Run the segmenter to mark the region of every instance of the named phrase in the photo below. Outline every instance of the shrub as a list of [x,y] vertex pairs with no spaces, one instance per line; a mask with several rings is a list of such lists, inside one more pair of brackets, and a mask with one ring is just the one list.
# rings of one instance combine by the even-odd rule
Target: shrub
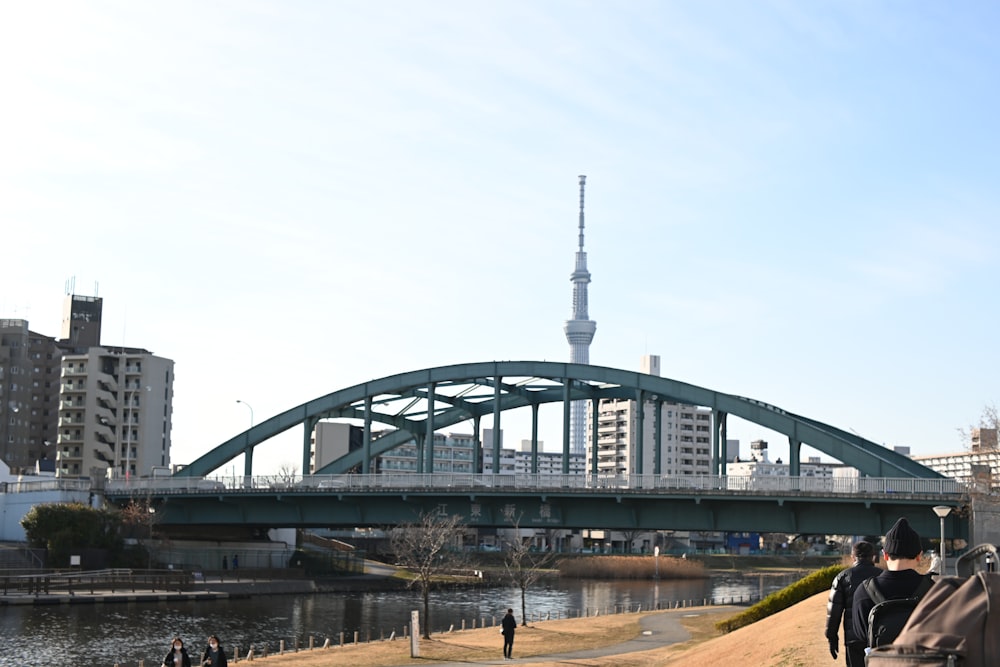
[[119,514],[112,510],[95,509],[81,503],[50,503],[34,505],[20,521],[31,547],[42,547],[48,550],[47,560],[50,567],[68,567],[70,553],[82,549],[102,549],[116,555],[122,550],[122,539],[119,532],[121,523]]
[[688,559],[660,556],[657,563],[653,555],[640,556],[591,556],[560,559],[555,565],[561,576],[577,578],[604,579],[632,579],[641,580],[652,579],[658,575],[660,579],[681,579],[704,578],[708,576],[702,563]]
[[769,595],[759,602],[741,613],[717,623],[716,628],[722,632],[727,633],[762,619],[796,604],[801,601],[818,593],[829,590],[835,577],[845,566],[836,564],[821,569],[780,590]]

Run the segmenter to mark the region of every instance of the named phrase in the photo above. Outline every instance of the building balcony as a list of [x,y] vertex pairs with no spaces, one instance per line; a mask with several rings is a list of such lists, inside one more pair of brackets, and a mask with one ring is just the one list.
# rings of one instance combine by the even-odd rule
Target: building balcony
[[112,394],[116,393],[119,389],[117,380],[113,376],[106,374],[102,374],[98,379],[97,384],[98,389]]

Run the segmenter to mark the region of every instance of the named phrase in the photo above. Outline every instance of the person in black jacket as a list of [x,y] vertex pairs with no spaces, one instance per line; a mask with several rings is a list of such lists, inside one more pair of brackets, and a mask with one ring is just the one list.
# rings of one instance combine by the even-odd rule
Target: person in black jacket
[[191,662],[187,650],[183,647],[183,642],[180,637],[175,637],[172,642],[171,650],[167,654],[162,663],[164,667],[191,667]]
[[[921,563],[923,551],[920,536],[910,526],[906,518],[900,518],[886,534],[883,542],[886,570],[871,580],[878,593],[888,600],[911,598],[929,587],[929,575],[921,575],[917,569]],[[854,631],[857,636],[864,639],[866,647],[869,630],[869,615],[875,603],[863,584],[854,592],[853,611]]]
[[838,656],[839,644],[839,629],[843,624],[845,650],[844,655],[847,667],[865,667],[864,649],[867,645],[866,638],[855,633],[853,624],[852,605],[855,591],[860,588],[864,580],[880,575],[882,570],[874,564],[875,548],[868,542],[862,541],[855,544],[853,548],[854,564],[840,572],[834,579],[830,590],[827,609],[826,637],[829,641],[830,653],[835,660]]
[[208,643],[202,656],[202,665],[205,667],[228,667],[227,656],[217,636],[213,634],[209,636]]
[[515,632],[517,625],[516,619],[513,614],[513,610],[509,608],[506,613],[501,622],[502,632],[504,639],[504,647],[503,645],[504,658],[508,660],[511,659],[511,655]]

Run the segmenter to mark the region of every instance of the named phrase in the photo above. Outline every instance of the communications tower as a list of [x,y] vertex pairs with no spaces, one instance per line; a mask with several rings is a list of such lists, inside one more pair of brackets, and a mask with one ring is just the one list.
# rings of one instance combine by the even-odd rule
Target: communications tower
[[[571,276],[573,286],[572,309],[572,318],[564,323],[564,331],[570,346],[570,363],[589,364],[589,348],[596,330],[596,322],[588,318],[588,285],[592,277],[587,268],[587,257],[584,248],[584,195],[586,175],[579,176],[580,196],[578,243],[578,249],[575,255],[575,268]],[[586,401],[574,401],[571,407],[570,440],[570,452],[580,454],[585,453]]]

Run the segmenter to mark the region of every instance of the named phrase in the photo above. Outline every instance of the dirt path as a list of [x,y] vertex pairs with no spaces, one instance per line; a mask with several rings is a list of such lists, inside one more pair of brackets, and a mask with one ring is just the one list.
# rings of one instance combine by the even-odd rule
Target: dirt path
[[[285,664],[300,667],[329,667],[346,664],[356,667],[388,667],[406,665],[473,665],[518,664],[540,667],[618,667],[691,666],[812,667],[838,664],[830,656],[823,634],[827,593],[821,593],[771,617],[726,635],[715,637],[714,622],[735,612],[708,608],[673,611],[642,617],[615,616],[539,623],[531,627],[519,628],[515,642],[515,660],[505,663],[501,657],[497,628],[491,628],[436,636],[432,641],[421,641],[421,659],[409,658],[408,641],[385,642],[264,658],[264,667],[280,667]],[[622,641],[602,647],[593,647],[594,637],[605,639],[609,636],[620,636]]]

